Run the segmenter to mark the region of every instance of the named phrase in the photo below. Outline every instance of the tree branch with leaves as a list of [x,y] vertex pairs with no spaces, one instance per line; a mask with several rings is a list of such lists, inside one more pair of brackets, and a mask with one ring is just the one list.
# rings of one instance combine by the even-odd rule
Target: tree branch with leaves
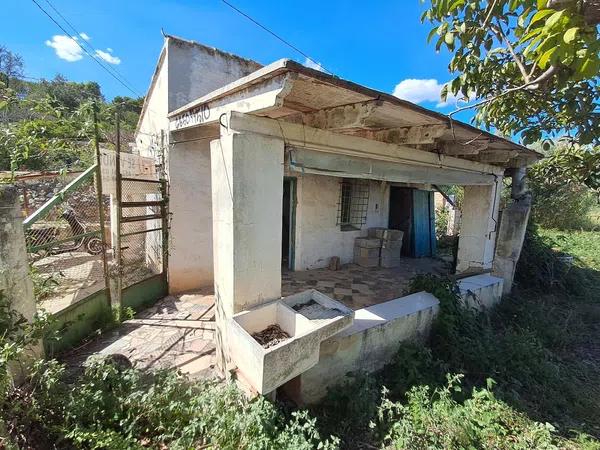
[[531,143],[545,137],[554,137],[567,134],[577,139],[581,144],[600,143],[600,38],[598,26],[600,19],[600,0],[428,0],[429,4],[421,19],[434,25],[428,37],[429,41],[435,39],[436,49],[446,48],[454,54],[448,68],[457,76],[441,91],[443,100],[450,93],[472,103],[459,108],[451,114],[468,109],[476,109],[474,124],[495,129],[506,135],[520,134],[524,143]]

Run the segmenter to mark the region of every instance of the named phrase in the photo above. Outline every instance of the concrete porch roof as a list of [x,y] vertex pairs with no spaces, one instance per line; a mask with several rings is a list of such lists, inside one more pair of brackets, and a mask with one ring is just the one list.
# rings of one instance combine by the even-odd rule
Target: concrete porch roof
[[168,114],[171,132],[179,132],[203,125],[218,126],[220,116],[227,111],[238,111],[318,128],[334,132],[417,149],[506,168],[525,167],[540,159],[542,155],[521,145],[441,114],[383,92],[377,91],[309,68],[289,59],[282,59],[259,69],[247,76],[226,85]]

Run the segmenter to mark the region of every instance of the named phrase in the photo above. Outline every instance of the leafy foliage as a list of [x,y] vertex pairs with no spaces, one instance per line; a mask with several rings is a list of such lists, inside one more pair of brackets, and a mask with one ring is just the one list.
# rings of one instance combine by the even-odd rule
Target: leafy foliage
[[53,441],[63,446],[92,449],[155,448],[188,449],[208,445],[214,448],[229,449],[306,449],[321,448],[326,450],[336,448],[336,440],[322,440],[316,429],[316,422],[305,411],[294,412],[288,419],[271,403],[261,397],[249,402],[234,386],[224,386],[209,382],[190,382],[170,369],[151,372],[122,368],[108,360],[99,360],[91,363],[73,385],[65,383],[65,368],[54,361],[40,364],[24,390],[14,391],[25,404],[8,403],[3,405],[3,416],[8,419],[8,428],[16,437],[44,432]]
[[[370,448],[373,444],[397,448],[567,448],[598,449],[600,443],[580,432],[600,436],[600,423],[595,412],[600,401],[600,389],[595,381],[600,375],[600,361],[592,343],[597,337],[600,314],[600,272],[589,269],[586,263],[593,263],[595,244],[600,242],[600,233],[586,233],[586,238],[595,242],[586,246],[582,240],[562,240],[564,249],[573,252],[586,250],[589,257],[574,267],[558,259],[552,243],[533,232],[528,233],[517,274],[518,290],[494,309],[484,313],[462,306],[454,282],[429,276],[418,277],[413,281],[412,290],[432,292],[440,301],[440,311],[427,344],[403,344],[393,361],[380,372],[367,377],[357,374],[345,386],[331,390],[329,396],[315,412],[325,434],[340,430],[344,448]],[[447,374],[463,374],[459,384],[457,378],[448,379]],[[496,380],[492,393],[488,378]],[[366,421],[372,422],[370,430],[363,428]],[[378,395],[384,389],[383,401]],[[570,436],[570,441],[558,436]]]
[[447,48],[453,55],[449,68],[456,76],[442,91],[443,100],[450,92],[466,99],[482,99],[477,103],[466,108],[477,107],[474,124],[495,128],[505,135],[520,133],[525,143],[535,142],[545,135],[555,136],[564,131],[574,134],[581,144],[600,143],[600,115],[598,111],[600,62],[600,36],[593,10],[594,1],[512,0],[430,0],[422,19],[434,24],[428,39],[435,39],[435,49]]
[[[92,106],[96,105],[99,120],[100,140],[105,145],[112,145],[116,144],[115,121],[115,112],[118,108],[121,112],[121,142],[132,141],[143,100],[126,97],[115,97],[112,102],[106,103],[99,86],[96,82],[79,83],[70,81],[58,74],[54,79],[31,82],[20,79],[21,73],[13,71],[12,75],[4,80],[0,79],[0,170],[59,170],[67,168],[81,169],[90,165],[95,157],[92,141],[93,137]],[[3,55],[0,47],[0,61]],[[20,56],[12,54],[16,59]]]
[[463,402],[455,400],[454,395],[462,391],[460,382],[461,376],[448,376],[447,385],[433,390],[428,386],[416,386],[407,393],[407,404],[393,402],[385,397],[379,409],[379,420],[390,424],[385,442],[399,449],[447,449],[452,448],[493,449],[537,449],[546,448],[557,449],[560,441],[553,433],[554,429],[551,425],[534,422],[495,397],[491,389],[493,382],[489,379],[487,388],[473,390],[472,395]]
[[4,46],[0,45],[0,82],[8,85],[12,79],[23,77],[23,60],[21,56],[12,52]]
[[558,144],[547,157],[533,166],[528,173],[529,184],[533,194],[534,203],[532,213],[533,220],[539,225],[548,228],[571,229],[588,229],[593,227],[589,217],[592,209],[600,198],[600,147],[593,148],[574,145]]
[[104,100],[99,84],[95,82],[83,82],[81,83],[69,81],[63,75],[57,75],[53,80],[42,80],[37,83],[28,83],[27,96],[28,100],[37,101],[43,101],[47,99],[51,99],[52,105],[57,108],[62,108],[71,111],[77,110],[83,103],[94,102],[102,103]]

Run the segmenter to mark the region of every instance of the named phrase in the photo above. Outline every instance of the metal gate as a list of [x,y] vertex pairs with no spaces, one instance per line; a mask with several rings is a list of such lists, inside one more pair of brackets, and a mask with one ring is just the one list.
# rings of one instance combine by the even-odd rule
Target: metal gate
[[113,237],[117,273],[115,279],[115,301],[123,308],[132,308],[136,310],[153,303],[168,294],[167,276],[168,270],[168,187],[165,179],[159,174],[136,176],[122,176],[123,159],[127,154],[117,154],[117,164],[115,197],[116,208],[111,208],[116,217],[112,218],[116,232]]
[[[98,166],[95,164],[90,167],[70,180],[57,177],[48,182],[56,193],[24,220],[24,229],[31,268],[30,272],[34,282],[36,298],[40,307],[51,314],[60,313],[91,297],[103,297],[107,306],[110,300],[105,274],[110,253],[106,251],[106,224],[104,218],[108,209],[108,202],[104,202],[99,191]],[[28,187],[22,186],[24,197]]]

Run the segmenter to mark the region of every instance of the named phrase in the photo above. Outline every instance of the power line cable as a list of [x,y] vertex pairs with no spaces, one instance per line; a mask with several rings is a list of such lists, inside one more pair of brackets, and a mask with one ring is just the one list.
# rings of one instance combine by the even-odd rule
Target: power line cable
[[[94,47],[87,39],[83,38],[82,33],[78,31],[75,27],[49,0],[44,0],[52,9],[67,25],[75,34],[77,36],[82,36],[83,43],[95,53],[95,55],[98,55],[99,50]],[[116,75],[120,77],[129,86],[129,90],[133,92],[137,90],[131,88],[131,85],[121,73],[117,69],[110,66],[107,66],[101,62],[104,67],[112,72]],[[144,97],[138,92],[136,95]]]
[[331,75],[334,75],[334,73],[327,69],[320,63],[316,61],[297,47],[292,44],[265,26],[260,23],[244,12],[239,9],[235,6],[226,0],[220,0],[225,4],[270,34],[283,43],[291,48],[322,69]]
[[116,75],[106,68],[103,64],[78,42],[62,25],[43,8],[36,0],[32,0],[33,3],[53,22],[71,39],[89,56],[104,70],[122,85],[136,96],[141,96],[137,92],[130,87],[122,80]]

